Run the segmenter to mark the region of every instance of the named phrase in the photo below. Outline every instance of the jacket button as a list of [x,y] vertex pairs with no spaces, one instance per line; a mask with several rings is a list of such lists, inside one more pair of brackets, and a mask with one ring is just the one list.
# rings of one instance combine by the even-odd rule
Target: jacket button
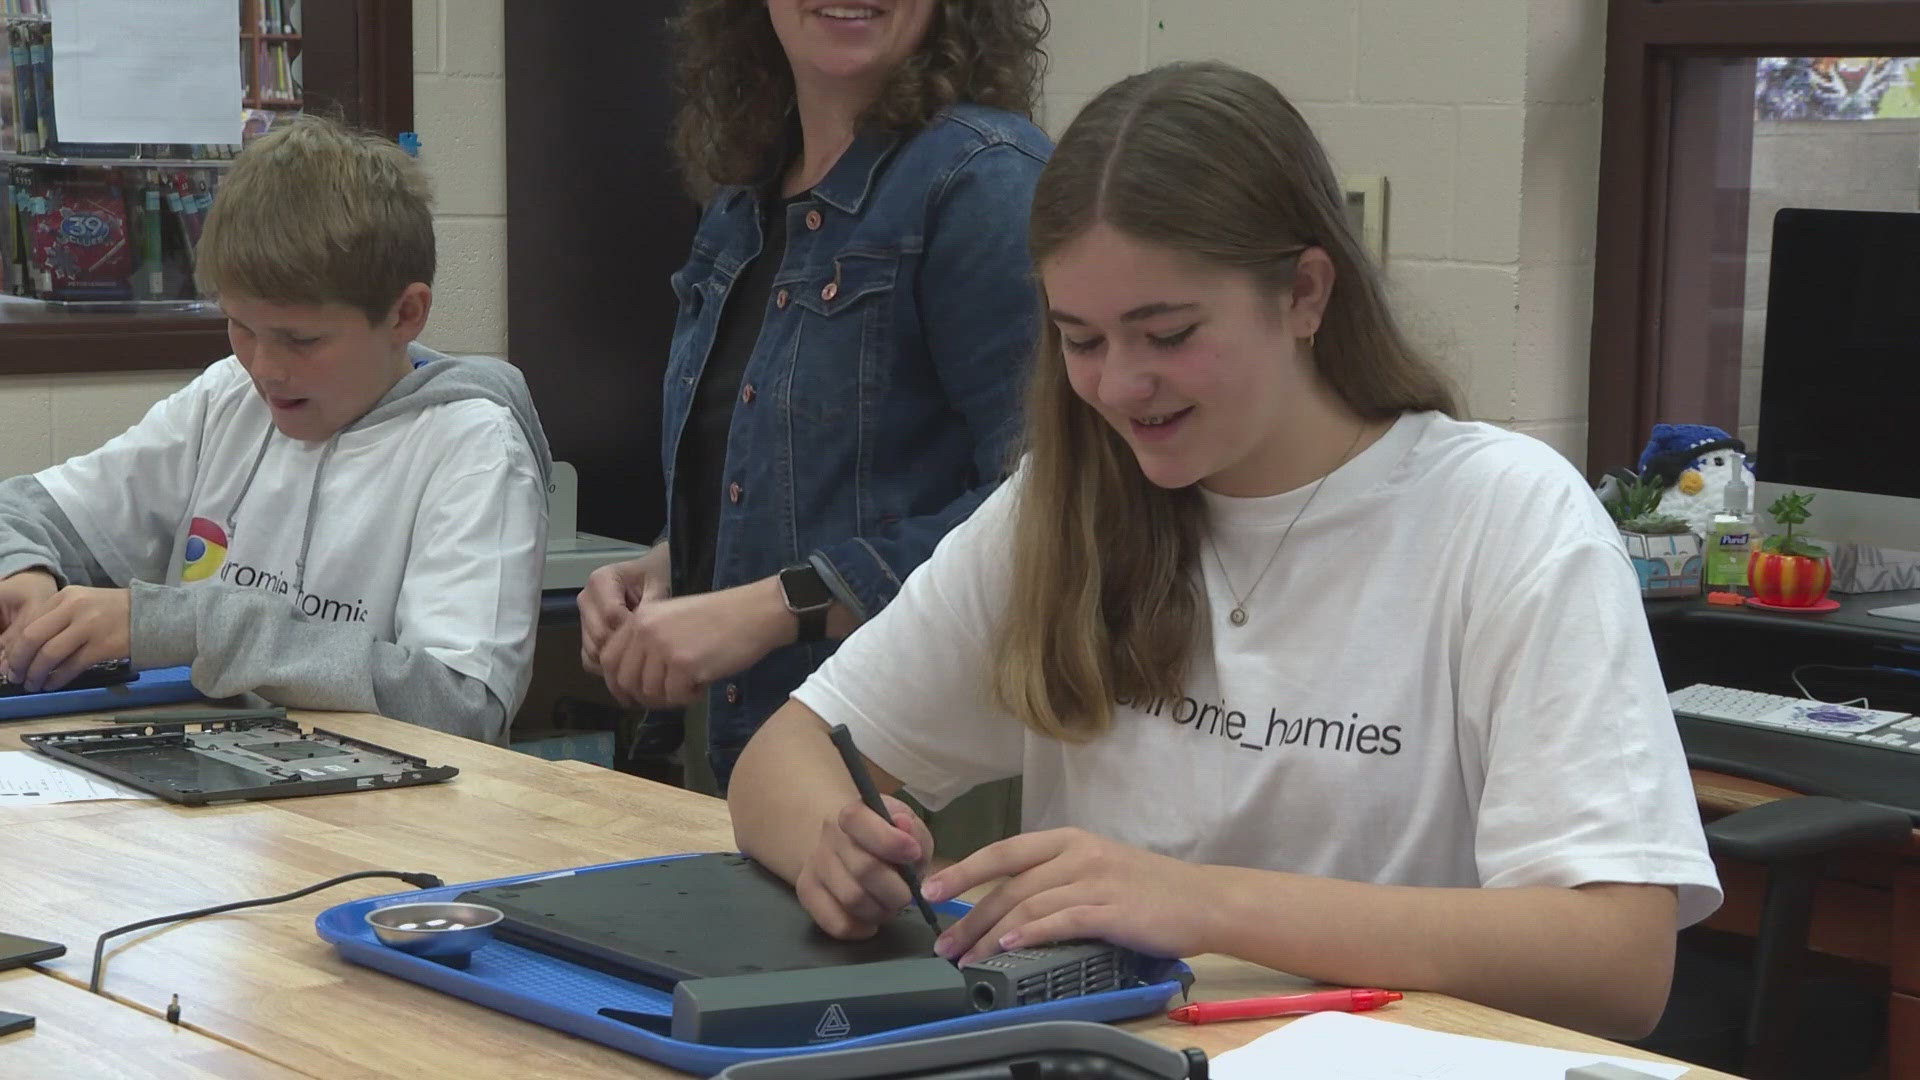
[[776,296],[776,308],[783,309],[789,304],[789,294],[787,289],[781,289]]
[[740,694],[737,684],[730,684],[725,687],[725,699],[728,704],[738,704],[740,699]]
[[805,221],[806,227],[810,230],[816,230],[820,228],[822,223],[822,217],[817,209],[810,209],[805,216]]
[[729,485],[728,491],[728,495],[731,502],[736,504],[740,502],[743,494],[742,486],[738,482],[734,482]]
[[757,394],[752,384],[749,383],[744,385],[741,394],[741,399],[743,403],[751,403]]
[[836,296],[838,291],[836,282],[830,282],[823,287],[821,294],[822,301],[831,301]]

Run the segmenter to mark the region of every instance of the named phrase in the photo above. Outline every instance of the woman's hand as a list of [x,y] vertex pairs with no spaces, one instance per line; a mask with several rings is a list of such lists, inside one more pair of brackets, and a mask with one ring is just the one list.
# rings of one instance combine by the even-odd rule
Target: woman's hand
[[882,797],[892,821],[884,821],[860,800],[849,802],[835,815],[822,823],[818,840],[806,857],[794,885],[802,905],[825,932],[839,939],[862,939],[874,935],[878,927],[911,903],[911,892],[900,872],[901,865],[917,865],[923,872],[934,850],[931,835],[923,822],[903,803],[890,797]]
[[1207,868],[1144,851],[1072,827],[1016,836],[988,846],[928,879],[923,891],[929,901],[946,900],[994,879],[1008,878],[940,937],[936,948],[941,956],[967,964],[1008,949],[1078,938],[1095,938],[1154,956],[1181,957],[1212,951]]
[[592,674],[603,674],[603,653],[615,633],[625,622],[629,613],[643,604],[669,598],[671,594],[668,546],[661,542],[639,558],[612,564],[595,569],[575,599],[581,618],[582,643],[581,660],[583,669]]
[[644,602],[629,612],[600,652],[600,667],[610,693],[625,707],[670,707],[691,703],[706,684],[735,674],[755,664],[774,649],[797,639],[798,621],[786,607],[777,576],[718,592]]

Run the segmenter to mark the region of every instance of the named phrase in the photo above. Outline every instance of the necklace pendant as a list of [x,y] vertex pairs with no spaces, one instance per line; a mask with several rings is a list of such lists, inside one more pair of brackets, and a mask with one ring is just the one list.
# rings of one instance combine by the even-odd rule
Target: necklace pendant
[[1243,626],[1247,621],[1248,617],[1246,612],[1243,607],[1235,606],[1229,614],[1229,621],[1236,626]]

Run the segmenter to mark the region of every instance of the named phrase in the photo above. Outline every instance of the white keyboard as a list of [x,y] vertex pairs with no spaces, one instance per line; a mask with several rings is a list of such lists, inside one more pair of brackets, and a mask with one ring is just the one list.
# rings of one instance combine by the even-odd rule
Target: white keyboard
[[1804,699],[1706,684],[1696,684],[1670,693],[1670,701],[1675,715],[1764,728],[1920,753],[1920,717],[1906,713],[1849,706],[1828,705]]

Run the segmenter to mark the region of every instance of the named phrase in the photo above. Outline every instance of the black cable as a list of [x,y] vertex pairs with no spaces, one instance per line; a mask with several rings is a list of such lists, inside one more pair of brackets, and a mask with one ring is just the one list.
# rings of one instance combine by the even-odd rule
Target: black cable
[[[97,939],[89,987],[90,992],[101,993],[104,962],[104,944],[110,938],[145,928],[253,907],[282,903],[351,881],[372,878],[394,878],[420,889],[437,888],[445,885],[441,878],[430,874],[387,871],[362,871],[339,876],[286,894],[265,898],[233,902],[177,914],[161,916],[115,928],[101,934]],[[178,1017],[170,1008],[170,1020]]]

